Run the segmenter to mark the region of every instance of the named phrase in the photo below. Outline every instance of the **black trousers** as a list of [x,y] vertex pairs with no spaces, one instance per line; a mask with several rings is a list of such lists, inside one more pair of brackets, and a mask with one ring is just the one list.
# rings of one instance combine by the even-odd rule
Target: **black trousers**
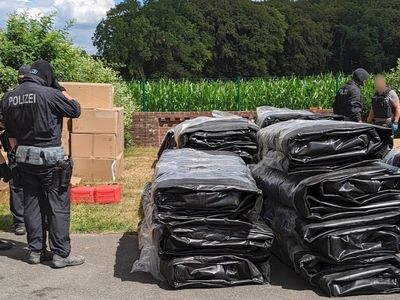
[[15,186],[12,180],[11,180],[9,185],[10,187],[10,206],[13,217],[13,223],[15,227],[19,226],[24,225],[24,202],[23,189],[20,187]]
[[25,211],[24,216],[27,233],[28,246],[31,251],[39,252],[46,249],[46,239],[48,231],[49,247],[52,252],[62,257],[69,256],[71,247],[69,231],[70,227],[70,187],[62,188],[56,179],[58,170],[54,167],[40,166],[25,164],[18,164],[18,168],[24,192],[24,203]]

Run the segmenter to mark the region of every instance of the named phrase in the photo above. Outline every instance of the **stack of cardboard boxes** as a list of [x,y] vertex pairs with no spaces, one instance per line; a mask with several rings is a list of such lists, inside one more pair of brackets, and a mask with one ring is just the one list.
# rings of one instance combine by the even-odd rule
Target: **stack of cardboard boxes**
[[96,181],[116,181],[123,171],[124,130],[123,125],[123,108],[113,108],[113,86],[109,84],[69,83],[62,83],[69,94],[80,102],[82,111],[80,118],[69,120],[64,120],[63,133],[63,143],[66,153],[72,156],[74,163],[74,176],[85,180]]

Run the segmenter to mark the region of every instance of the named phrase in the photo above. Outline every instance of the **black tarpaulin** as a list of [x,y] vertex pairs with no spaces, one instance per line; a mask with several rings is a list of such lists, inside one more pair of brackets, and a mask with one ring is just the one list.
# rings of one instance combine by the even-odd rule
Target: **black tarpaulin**
[[248,284],[264,284],[269,282],[270,274],[270,266],[268,262],[260,263],[255,263],[250,260],[244,258],[231,255],[225,255],[221,256],[199,256],[178,258],[171,260],[161,260],[161,271],[164,276],[172,287],[177,288],[181,288],[185,287],[190,288],[203,288],[229,286],[234,286]]
[[153,197],[158,209],[158,214],[171,215],[178,215],[192,217],[227,218],[234,219],[243,218],[249,221],[258,221],[262,204],[262,195],[255,182],[249,169],[240,157],[232,153],[216,151],[206,152],[189,149],[178,149],[164,152],[156,166],[153,184]]
[[165,279],[173,288],[194,287],[219,287],[243,284],[263,284],[269,281],[269,250],[273,241],[273,232],[260,218],[262,199],[261,191],[257,187],[249,169],[241,158],[233,153],[216,151],[204,152],[191,149],[166,150],[157,163],[151,188],[146,188],[143,197],[143,208],[144,216],[139,229],[139,243],[141,250],[140,259],[134,263],[133,270],[149,272],[157,279]]
[[267,106],[257,107],[257,114],[256,123],[260,128],[264,128],[273,124],[290,120],[294,120],[298,119],[305,120],[334,120],[343,121],[344,117],[343,116],[328,114],[316,114],[310,111],[306,110],[296,110],[284,108],[278,108]]
[[259,159],[265,159],[270,161],[271,165],[286,172],[293,172],[303,170],[320,170],[324,171],[337,169],[347,164],[370,159],[380,159],[384,157],[392,147],[393,143],[390,129],[363,123],[347,122],[324,120],[313,121],[307,120],[295,120],[275,124],[260,130],[258,134],[259,150]]
[[379,254],[366,258],[359,256],[341,263],[325,256],[315,249],[305,243],[298,233],[296,229],[298,222],[298,217],[295,211],[281,206],[271,206],[267,213],[267,219],[275,233],[275,239],[272,251],[284,262],[293,268],[298,273],[312,284],[322,290],[327,295],[332,297],[371,294],[384,294],[400,292],[400,258],[395,253]]
[[398,167],[400,167],[400,149],[393,149],[384,157],[383,161],[388,164],[391,165]]
[[326,220],[373,214],[400,208],[400,173],[399,169],[381,162],[365,163],[359,166],[332,172],[309,172],[305,171],[287,174],[279,170],[270,168],[268,163],[264,161],[253,167],[252,171],[258,185],[264,191],[264,205],[268,205],[268,202],[273,201],[296,210],[299,215],[311,220]]
[[257,153],[257,134],[259,127],[254,123],[245,118],[234,116],[221,116],[216,118],[210,117],[200,117],[190,120],[185,121],[179,124],[173,129],[168,132],[165,137],[160,148],[159,157],[167,149],[173,149],[190,148],[200,150],[208,150],[229,151],[237,154],[248,163],[251,163]]

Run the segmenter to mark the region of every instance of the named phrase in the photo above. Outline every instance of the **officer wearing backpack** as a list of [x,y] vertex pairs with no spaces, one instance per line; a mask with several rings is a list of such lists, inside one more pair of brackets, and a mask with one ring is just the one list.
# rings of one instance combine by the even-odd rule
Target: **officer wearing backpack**
[[[69,230],[70,224],[70,202],[69,195],[72,172],[72,161],[65,159],[64,151],[61,145],[62,118],[76,118],[80,116],[80,104],[66,93],[56,80],[53,69],[49,63],[43,60],[38,60],[32,64],[28,75],[26,75],[18,87],[4,95],[1,107],[5,128],[10,138],[17,142],[8,155],[14,185],[23,187],[25,211],[24,216],[27,233],[28,247],[30,251],[28,262],[32,264],[37,264],[41,262],[51,260],[51,267],[58,268],[79,265],[85,262],[83,257],[70,255],[71,250]],[[48,233],[50,251],[47,250],[46,239]]]
[[371,108],[368,118],[368,122],[373,124],[391,128],[394,135],[398,130],[398,124],[400,116],[400,105],[399,98],[396,92],[392,89],[388,87],[385,79],[383,75],[376,75],[374,81],[376,94],[372,97]]
[[362,122],[363,99],[361,92],[361,88],[365,85],[369,77],[369,73],[365,69],[359,68],[354,71],[352,75],[352,80],[350,81],[339,89],[336,95],[335,100],[333,107],[334,114],[340,115],[344,116],[346,121]]

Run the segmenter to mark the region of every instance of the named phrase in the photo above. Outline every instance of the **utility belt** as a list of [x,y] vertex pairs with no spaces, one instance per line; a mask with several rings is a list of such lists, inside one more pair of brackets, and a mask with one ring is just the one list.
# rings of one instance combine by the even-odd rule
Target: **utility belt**
[[18,146],[16,150],[15,157],[17,163],[24,163],[32,165],[43,166],[56,166],[59,161],[63,161],[65,155],[63,147],[56,147],[44,148],[29,146]]
[[73,163],[72,159],[64,159],[64,151],[62,147],[43,148],[28,146],[18,146],[17,149],[8,153],[8,157],[14,185],[18,187],[22,187],[22,183],[20,173],[18,167],[19,163],[54,168],[52,181],[45,185],[49,188],[54,187],[67,188],[70,186],[70,182],[72,177]]

